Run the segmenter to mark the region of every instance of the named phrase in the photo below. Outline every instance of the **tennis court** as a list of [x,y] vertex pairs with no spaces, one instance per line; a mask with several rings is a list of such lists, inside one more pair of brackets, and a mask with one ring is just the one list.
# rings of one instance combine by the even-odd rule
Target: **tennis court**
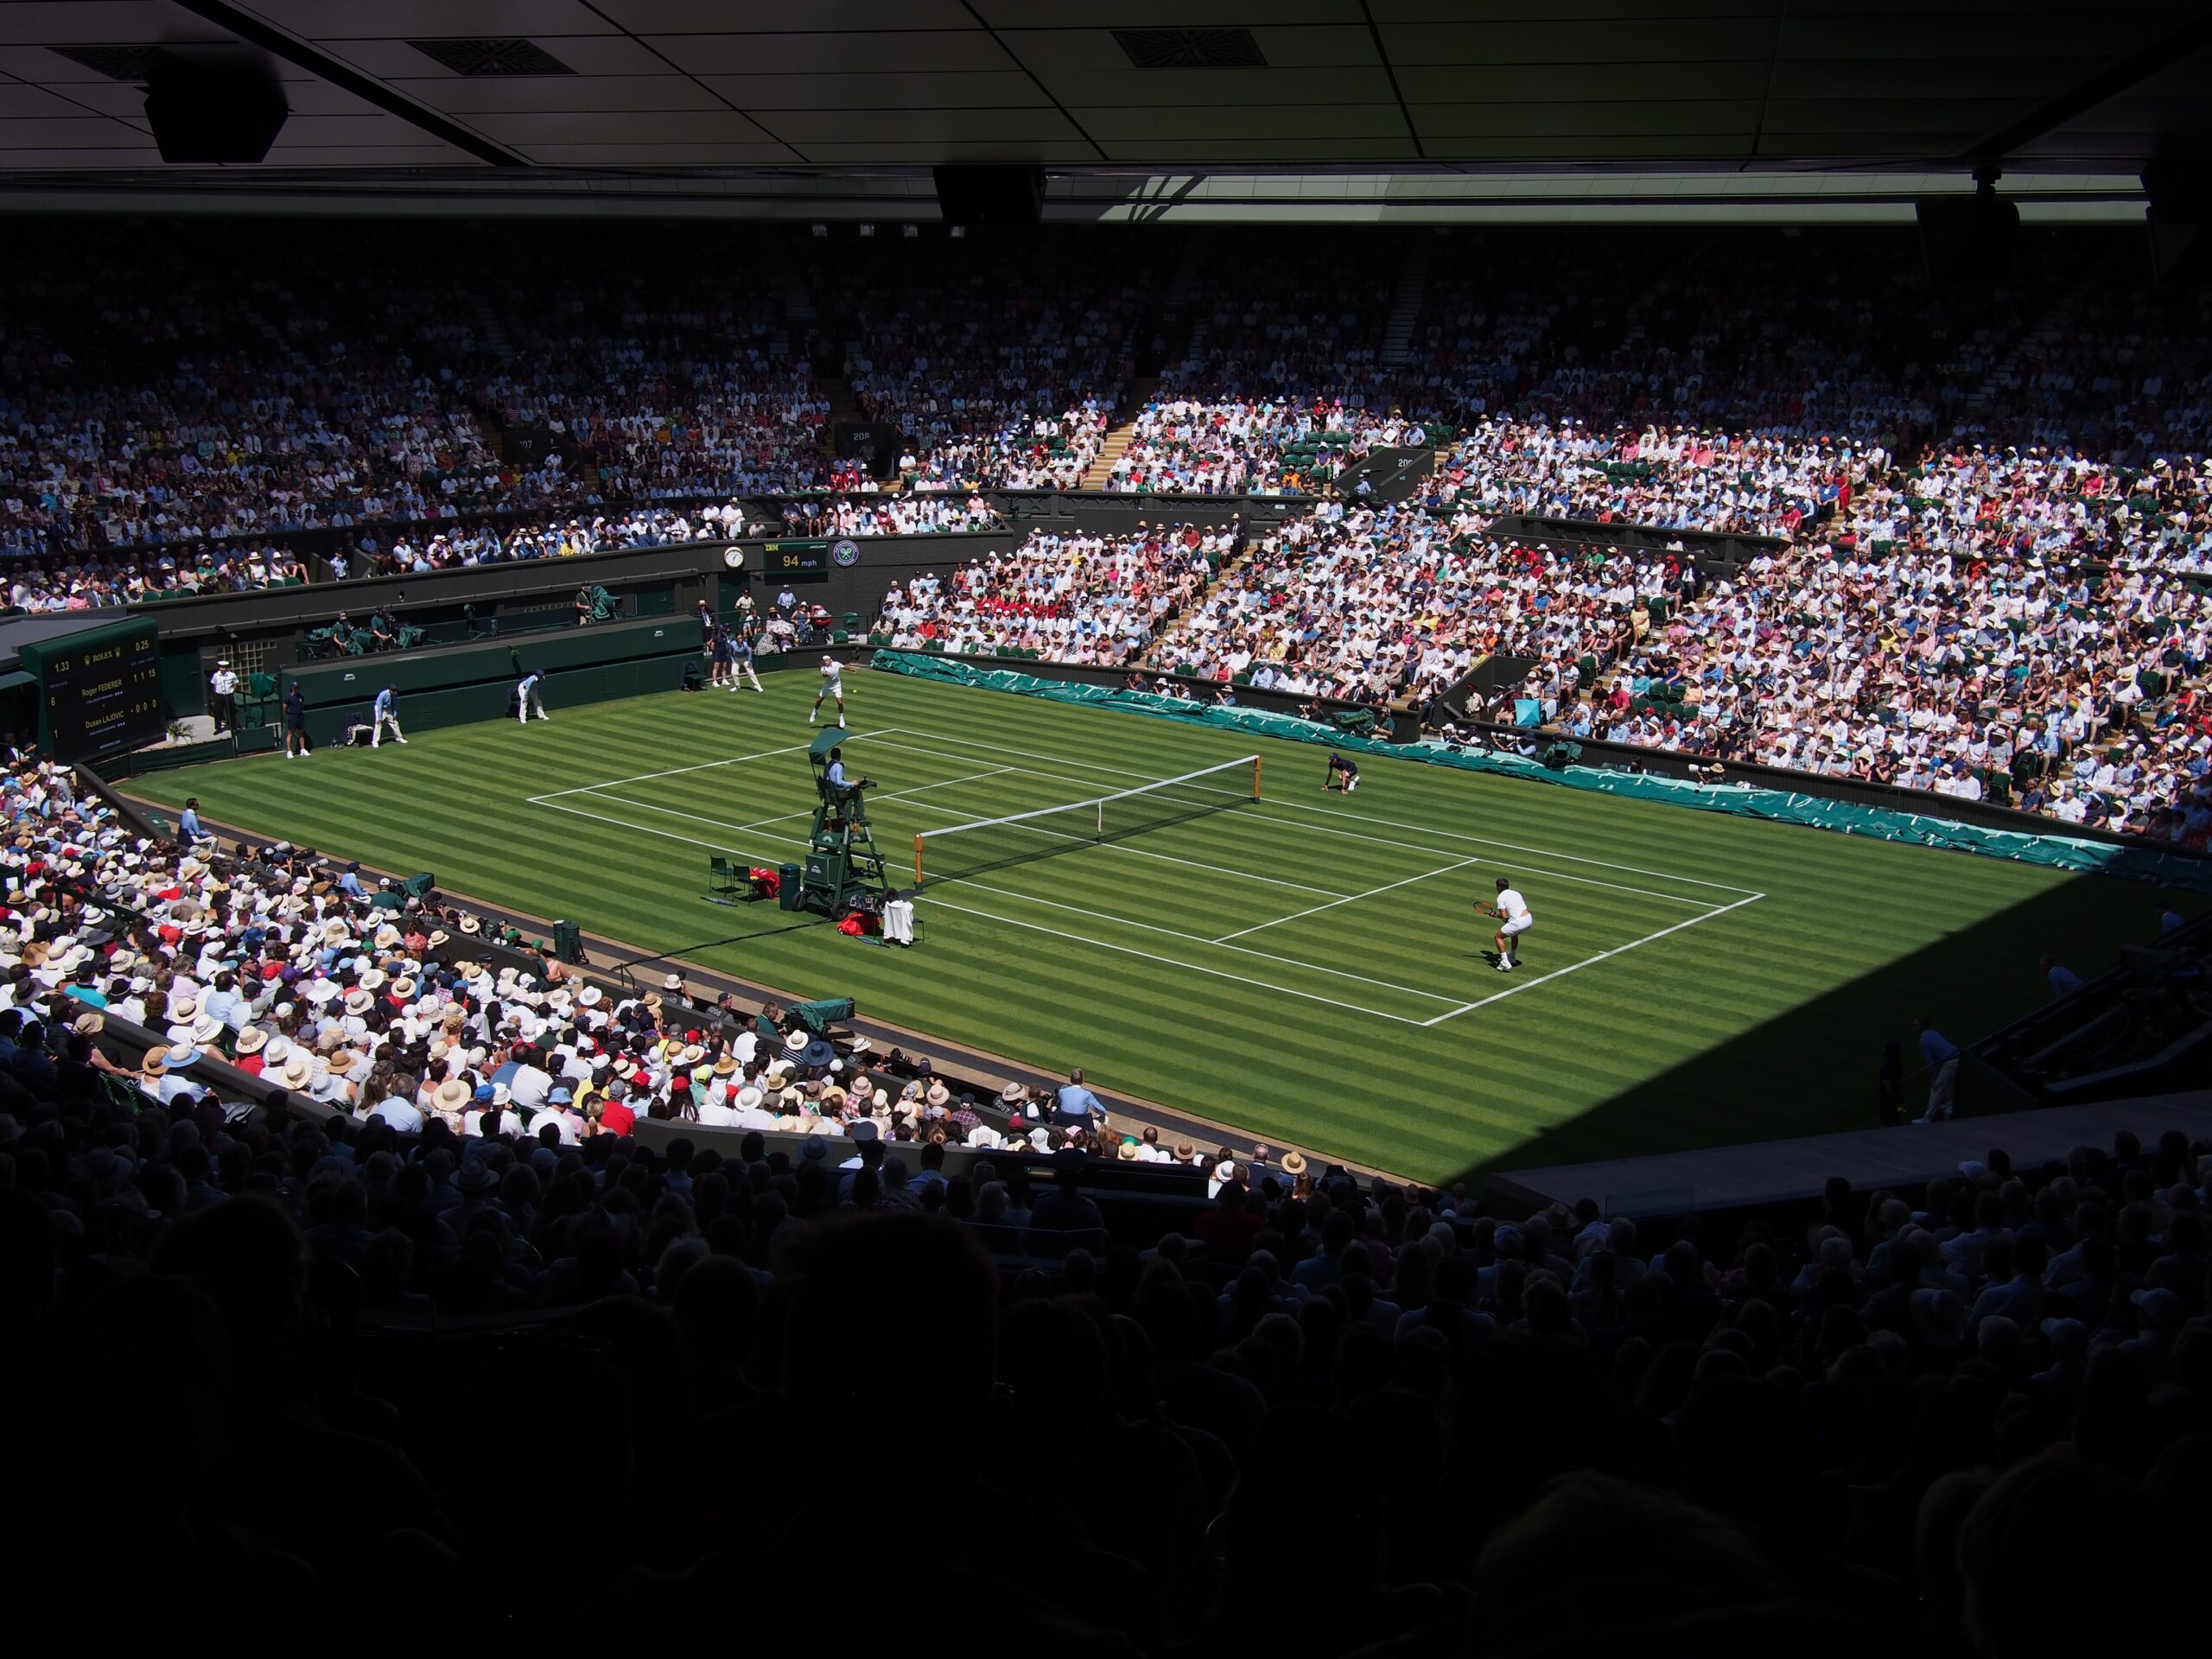
[[[1758,901],[1756,890],[1374,815],[1348,798],[1335,805],[1268,798],[1263,768],[1241,760],[1167,780],[1134,768],[893,726],[854,734],[849,760],[886,785],[870,795],[879,841],[897,857],[921,833],[930,851],[922,873],[926,915],[976,918],[1149,965],[1147,971],[1229,981],[1376,1019],[1428,1027],[1461,1017]],[[690,767],[582,785],[531,798],[531,804],[637,833],[777,863],[804,846],[811,801],[782,813],[735,819],[718,802],[787,794],[791,758],[804,744]],[[1400,978],[1363,969],[1386,944],[1448,918],[1474,938],[1487,931],[1469,908],[1509,867],[1516,880],[1544,887],[1544,909],[1524,946],[1525,968],[1509,976],[1461,948],[1440,953]],[[1095,830],[1090,810],[1066,805],[1104,797],[1108,820]],[[1297,786],[1286,766],[1277,781],[1285,794]]]
[[[870,818],[896,880],[925,836],[920,943],[910,951],[846,939],[819,918],[709,900],[708,861],[796,861],[817,800],[805,759],[811,675],[768,675],[766,692],[670,694],[565,709],[527,728],[500,721],[416,733],[408,747],[234,760],[137,779],[135,792],[174,807],[194,793],[207,817],[395,869],[433,872],[442,887],[804,995],[855,995],[867,1014],[1046,1069],[1081,1065],[1099,1084],[1262,1137],[1432,1179],[1502,1162],[1561,1162],[1803,1134],[1866,1123],[1880,1042],[1930,1010],[1957,1039],[1993,1028],[2045,995],[2036,959],[2046,949],[2094,966],[2139,932],[2147,897],[2127,885],[1376,757],[1354,796],[1324,793],[1325,751],[1309,745],[853,670],[849,771],[871,779]],[[1470,910],[1503,875],[1525,894],[1536,919],[1511,976],[1493,970],[1491,924]],[[1168,793],[1111,805],[1033,830],[943,832],[1228,766]]]

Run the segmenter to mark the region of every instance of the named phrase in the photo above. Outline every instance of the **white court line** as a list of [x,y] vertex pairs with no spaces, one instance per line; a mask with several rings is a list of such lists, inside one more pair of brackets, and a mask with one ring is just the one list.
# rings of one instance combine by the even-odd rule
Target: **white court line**
[[1478,858],[1471,856],[1451,864],[1361,893],[1349,895],[1294,914],[1255,925],[1217,938],[1212,943],[1221,944],[1255,931],[1295,921],[1342,905],[1372,897],[1439,876],[1480,861]]
[[[1175,957],[1162,956],[1052,928],[939,899],[931,899],[932,906],[1048,934],[1052,937],[1239,982],[1276,992],[1414,1026],[1427,1023],[1403,1015],[1395,1014],[1262,980],[1194,963]],[[722,851],[736,849],[648,825],[640,825],[558,802],[550,801],[544,804],[551,808],[631,830]],[[1289,966],[1294,966],[1326,973],[1337,972],[1255,950],[1245,952]],[[1099,919],[1141,927],[1148,925],[1102,912],[1078,912]],[[1388,987],[1429,1000],[1448,1001],[1434,993],[1413,990],[1409,988]],[[767,836],[761,839],[792,845],[804,845],[804,841],[784,836]],[[1030,896],[985,887],[984,890],[1027,900]],[[1211,943],[1197,935],[1177,935],[1198,944]],[[1073,910],[1077,907],[1055,905],[1050,900],[1032,900],[1055,907]],[[1384,982],[1366,981],[1379,986],[1386,986]],[[1362,976],[1345,974],[1339,976],[1357,979]]]
[[[1750,894],[1755,890],[1647,868],[1629,865],[1428,826],[1269,797],[1258,803],[1368,824],[1400,829],[1520,852],[1524,852],[1625,873],[1642,874],[1741,894]],[[1135,778],[1152,778],[1151,774],[976,740],[933,733],[911,734],[931,736],[938,741],[965,744],[969,747],[988,747],[997,753],[1057,761],[1082,770]],[[981,757],[948,753],[945,758],[974,759]],[[1061,778],[1061,781],[1084,784],[1086,779]],[[887,728],[903,732],[907,728]]]
[[[1428,1027],[1618,955],[1761,899],[1765,894],[1757,893],[1554,972],[1508,988],[1489,997],[1461,1006],[1427,1020],[1417,1020],[1233,973],[1012,918],[938,898],[929,901],[938,907],[970,914],[1101,949],[1138,957],[1416,1027]],[[729,846],[591,811],[550,799],[543,804],[556,810],[623,829],[720,851],[737,850]],[[1230,944],[1222,947],[1288,966],[1351,978],[1430,1000],[1448,1000],[1434,993],[1402,987]],[[1173,933],[1143,923],[978,884],[972,884],[985,891],[1149,931]],[[804,846],[804,839],[770,835],[759,839],[783,845]],[[1215,943],[1199,936],[1173,934],[1200,944]]]
[[[1065,841],[1076,845],[1165,861],[1208,872],[1305,893],[1327,895],[1332,899],[1353,896],[1248,870],[1215,865],[1126,845],[1122,842],[1029,827],[1029,832]],[[923,810],[939,812],[986,825],[991,818],[926,802],[911,802]],[[934,878],[941,881],[958,881],[965,878],[956,875]]]
[[[1583,886],[1624,893],[1684,906],[1709,909],[1713,901],[1602,880],[1553,868],[1522,859],[1511,861],[1516,868]],[[1326,835],[1407,850],[1431,853],[1445,850],[1435,847],[1326,826],[1306,826],[1279,817],[1266,820],[1295,829],[1311,828]],[[1476,837],[1458,837],[1464,840],[1480,840]],[[1438,831],[1439,836],[1448,836],[1450,832]],[[1466,862],[1479,861],[1471,856]]]
[[[1692,918],[1611,950],[1603,951],[1566,968],[1513,985],[1483,999],[1459,1006],[1427,1020],[1418,1020],[1281,985],[1274,982],[1191,963],[1181,958],[1163,956],[1029,922],[938,898],[930,901],[938,907],[1044,933],[1052,937],[1196,972],[1354,1012],[1363,1013],[1396,1022],[1423,1027],[1433,1027],[1465,1013],[1471,1012],[1512,995],[1618,955],[1762,899],[1767,895],[1735,887],[1726,890],[1748,893],[1748,896],[1729,905],[1714,908],[1698,917]],[[979,890],[1087,916],[1096,919],[1165,934],[1200,944],[1214,944],[1285,966],[1353,980],[1430,1001],[1449,1000],[1435,993],[1372,979],[1344,970],[1333,969],[1227,942],[1241,936],[1233,933],[1218,941],[1163,928],[1104,912],[1096,912],[980,883],[965,883]],[[565,803],[560,797],[604,790],[623,784],[710,768],[803,749],[810,745],[793,745],[778,749],[643,775],[638,778],[613,780],[610,783],[581,786],[529,798],[529,804],[547,805],[556,810],[629,830],[718,851],[738,850],[724,843],[702,840],[699,838],[591,811]],[[952,759],[976,759],[984,757],[960,754],[955,752],[927,749],[913,745],[888,744],[885,747],[910,749],[918,753],[929,753]],[[768,835],[758,836],[758,841],[787,846],[806,846],[804,837]],[[1149,776],[1120,768],[1092,766],[1084,762],[1071,763],[1088,769],[1136,777]],[[1573,861],[1588,862],[1605,868],[1635,871],[1639,874],[1666,874],[1662,872],[1637,871],[1636,867],[1606,864],[1602,861],[1577,859]],[[1371,892],[1356,894],[1332,895],[1330,904],[1315,907],[1321,910],[1358,898],[1372,896]],[[1389,824],[1396,821],[1369,818],[1363,815],[1330,813],[1357,821]],[[1029,774],[1081,785],[1085,781],[1056,774],[1036,772]],[[1444,872],[1440,869],[1389,886],[1395,887],[1406,885]],[[916,790],[948,786],[953,783],[969,779],[950,779],[937,784],[914,786]],[[1050,756],[1035,756],[1035,753],[1005,747],[999,753],[1031,754],[1035,758],[1053,759]],[[886,730],[908,735],[928,735],[912,733],[906,728],[893,728]],[[978,744],[969,740],[953,738],[953,741],[968,743],[970,747],[991,746]],[[1376,840],[1384,844],[1402,845],[1375,837],[1359,836],[1363,840]],[[917,803],[927,810],[952,810],[949,809],[933,807],[926,803]],[[611,798],[625,804],[641,806],[648,804],[627,802],[618,797]],[[1459,836],[1462,840],[1482,841],[1482,837]],[[1009,767],[995,769],[995,772],[1020,769]],[[1200,868],[1217,869],[1220,867],[1198,865]],[[1722,887],[1726,884],[1700,883],[1706,886]],[[1323,889],[1306,888],[1308,892],[1327,892]],[[1348,836],[1348,831],[1324,831]],[[1111,843],[1087,843],[1114,847]],[[1168,861],[1186,862],[1192,861],[1172,859]],[[1479,861],[1472,857],[1463,863]],[[702,820],[720,824],[719,820]],[[1555,855],[1573,859],[1573,855]],[[1141,851],[1134,849],[1119,849],[1127,851]],[[974,817],[956,812],[954,816]],[[1165,855],[1145,855],[1166,858]],[[1327,809],[1308,809],[1325,812]],[[1290,920],[1297,918],[1288,917],[1279,919]],[[1242,872],[1221,871],[1230,874]],[[1288,887],[1299,884],[1279,883]],[[764,823],[779,820],[762,820]],[[1458,868],[1461,864],[1445,868]],[[1081,837],[1068,837],[1079,842]],[[1388,891],[1387,887],[1372,891]],[[1272,922],[1261,926],[1274,925]]]
[[1689,918],[1612,950],[1601,952],[1571,965],[1510,987],[1497,993],[1421,1022],[1424,1027],[1433,1026],[1468,1012],[1474,1011],[1563,976],[1733,911],[1766,897],[1764,893],[1756,893],[1699,917]]
[[547,804],[563,796],[615,787],[632,783],[728,766],[806,749],[810,744],[802,743],[760,752],[592,784],[528,798],[527,804]]
[[[810,817],[813,809],[804,808],[741,823],[734,823],[719,818],[613,794],[613,785],[601,785],[590,791],[607,800],[740,832],[793,819]],[[877,801],[907,798],[925,790],[946,787],[1020,770],[1011,766],[1001,766],[936,783],[912,786],[903,791],[874,796]]]
[[[721,852],[739,850],[726,842],[708,841],[648,825],[639,825],[626,820],[589,811],[557,800],[548,798],[541,802],[531,802],[556,810],[627,830],[636,833],[644,833]],[[805,846],[804,838],[771,836],[760,837],[763,841],[785,845]]]
[[[1269,805],[1297,806],[1293,803],[1264,798],[1253,804],[1265,821],[1291,829],[1427,854],[1433,855],[1448,849],[1344,830],[1327,825],[1308,825],[1280,817],[1268,816],[1263,809]],[[1691,907],[1711,908],[1712,901],[1578,874],[1517,860],[1520,868],[1580,885],[1621,892]],[[885,743],[884,747],[927,753],[947,759],[970,759],[981,757],[962,755],[954,751],[940,750],[912,744]],[[1039,771],[1029,771],[1025,775],[1052,779],[1081,787],[1092,787],[1092,780]],[[1503,842],[1485,842],[1483,838],[1440,830],[1433,832],[1439,836],[1498,846],[1510,845]],[[1361,815],[1336,815],[1351,817],[1356,822],[1389,824],[1396,821],[1369,818]],[[1577,859],[1575,855],[1551,854],[1547,850],[1544,855],[1563,858],[1574,861],[1596,863],[1599,861]],[[1636,867],[1601,865],[1605,868],[1634,871]],[[1648,872],[1671,880],[1679,879],[1657,872]],[[1726,887],[1722,890],[1741,893],[1746,889]],[[1246,798],[1237,794],[1236,798],[1245,801]],[[1208,791],[1228,794],[1231,791]]]
[[1255,957],[1286,966],[1345,979],[1433,1001],[1450,1002],[1452,996],[1280,955],[1251,947],[1227,944],[1206,937],[1020,892],[975,882],[962,882],[961,886],[1136,929]]
[[1128,947],[939,899],[932,901],[938,908],[947,909],[1043,933],[1053,937],[1266,989],[1279,995],[1287,995],[1340,1008],[1418,1027],[1431,1023],[1282,986],[1274,983]]

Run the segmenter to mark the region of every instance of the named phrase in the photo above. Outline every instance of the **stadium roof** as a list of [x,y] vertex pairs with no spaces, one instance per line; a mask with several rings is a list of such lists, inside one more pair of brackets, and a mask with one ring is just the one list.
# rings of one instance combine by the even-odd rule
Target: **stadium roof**
[[1784,181],[1898,174],[1964,175],[1977,159],[2027,175],[2101,181],[2125,190],[2146,160],[2177,148],[2197,155],[2212,124],[2212,8],[2200,0],[0,0],[0,181],[10,193],[177,182],[188,169],[162,165],[143,103],[153,51],[251,54],[276,67],[291,113],[262,165],[222,169],[221,185],[438,189],[423,175],[468,173],[537,193],[655,188],[779,194],[794,211],[818,211],[823,196],[930,213],[929,165],[1033,162],[1052,170],[1057,216],[1097,218],[1096,201],[1199,202],[1203,179],[1296,175],[1309,181],[1273,194],[1318,200],[1408,181],[1410,197],[1494,197],[1501,177],[1605,179],[1644,198],[1711,193],[1716,174]]

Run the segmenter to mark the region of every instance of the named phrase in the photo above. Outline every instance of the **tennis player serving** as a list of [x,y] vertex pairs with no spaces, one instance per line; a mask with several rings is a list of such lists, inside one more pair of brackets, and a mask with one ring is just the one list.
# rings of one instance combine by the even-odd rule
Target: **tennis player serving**
[[1496,919],[1499,924],[1494,937],[1497,971],[1508,972],[1519,964],[1516,958],[1516,941],[1533,925],[1533,917],[1524,898],[1504,877],[1496,881],[1497,897],[1495,902],[1478,900],[1474,907],[1478,914]]
[[808,724],[814,725],[825,699],[835,698],[837,724],[841,728],[846,727],[845,702],[842,683],[842,664],[832,656],[826,654],[822,658],[820,671],[822,684],[810,713]]

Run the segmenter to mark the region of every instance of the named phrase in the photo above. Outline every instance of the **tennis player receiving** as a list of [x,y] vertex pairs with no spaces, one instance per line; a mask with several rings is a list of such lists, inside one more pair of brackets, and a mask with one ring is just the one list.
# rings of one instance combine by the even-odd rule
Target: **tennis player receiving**
[[1533,925],[1533,917],[1522,895],[1503,877],[1497,880],[1497,898],[1494,905],[1477,904],[1478,911],[1499,921],[1493,942],[1497,954],[1497,971],[1510,972],[1516,965],[1516,940]]
[[823,701],[834,697],[837,713],[836,724],[841,728],[846,727],[844,698],[842,687],[842,666],[832,656],[823,655],[821,664],[822,685],[810,713],[809,724],[815,724]]

